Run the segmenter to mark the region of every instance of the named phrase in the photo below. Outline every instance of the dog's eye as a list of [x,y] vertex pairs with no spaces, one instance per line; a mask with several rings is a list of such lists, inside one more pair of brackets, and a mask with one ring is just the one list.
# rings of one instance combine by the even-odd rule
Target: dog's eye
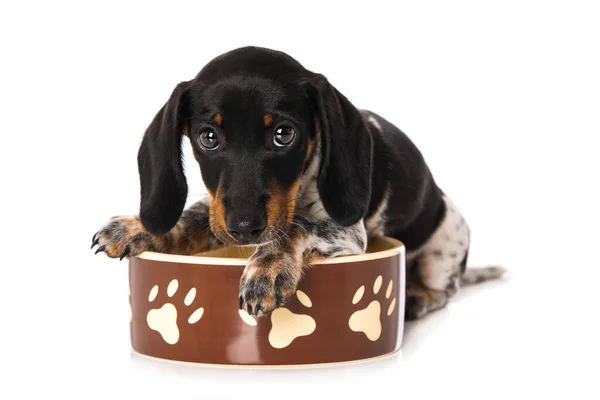
[[208,130],[201,132],[199,139],[200,144],[203,149],[208,150],[216,150],[219,146],[219,142],[216,133],[212,131]]
[[280,127],[275,131],[274,138],[274,142],[276,146],[281,147],[285,147],[290,145],[293,141],[295,137],[295,130],[290,127]]

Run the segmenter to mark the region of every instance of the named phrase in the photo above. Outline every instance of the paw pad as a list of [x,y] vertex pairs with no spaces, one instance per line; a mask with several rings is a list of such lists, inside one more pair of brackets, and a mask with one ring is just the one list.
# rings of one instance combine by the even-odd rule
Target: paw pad
[[[381,322],[381,303],[377,300],[372,300],[366,308],[354,312],[350,317],[348,323],[351,330],[357,332],[363,332],[370,341],[375,341],[380,338],[382,329]],[[365,286],[363,285],[357,289],[352,300],[352,304],[358,304],[362,299],[365,293]],[[372,290],[373,295],[377,295],[380,291],[383,283],[383,279],[380,274],[376,279],[373,285]],[[389,304],[386,311],[387,317],[391,315],[395,309],[396,299],[395,296]],[[386,299],[390,299],[393,288],[393,280],[390,280],[387,286],[385,294]]]
[[[157,331],[166,343],[171,344],[176,344],[179,339],[179,328],[177,324],[178,315],[177,308],[173,303],[166,303],[160,308],[150,310],[147,315],[147,323],[150,329]],[[191,313],[187,321],[190,324],[195,324],[200,320],[205,310],[201,306]],[[179,282],[174,278],[169,284],[167,288],[167,296],[172,299],[179,287]],[[194,302],[196,295],[196,288],[191,288],[186,295],[184,299],[184,306],[188,307]],[[157,284],[150,290],[148,300],[150,303],[154,302],[159,292],[159,286]]]

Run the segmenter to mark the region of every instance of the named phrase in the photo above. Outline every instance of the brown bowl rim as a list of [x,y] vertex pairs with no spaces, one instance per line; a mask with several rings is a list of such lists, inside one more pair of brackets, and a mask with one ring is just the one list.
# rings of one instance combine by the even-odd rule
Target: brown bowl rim
[[[176,263],[224,266],[245,266],[248,258],[243,256],[237,257],[210,256],[200,255],[180,255],[146,251],[135,257],[146,260]],[[311,264],[314,266],[343,263],[363,262],[383,258],[394,256],[405,252],[405,246],[401,241],[387,236],[382,236],[372,239],[372,241],[377,241],[388,246],[387,249],[355,255],[341,256],[319,260]]]

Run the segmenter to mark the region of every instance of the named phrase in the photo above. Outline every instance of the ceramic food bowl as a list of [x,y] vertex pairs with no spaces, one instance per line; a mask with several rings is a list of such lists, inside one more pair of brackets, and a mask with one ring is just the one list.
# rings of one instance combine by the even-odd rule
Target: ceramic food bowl
[[296,295],[286,304],[265,317],[257,318],[239,310],[238,299],[239,282],[247,257],[251,254],[252,248],[226,248],[191,256],[181,256],[147,252],[131,259],[129,266],[131,316],[131,344],[136,352],[156,358],[194,363],[228,365],[285,366],[347,362],[363,360],[392,354],[401,347],[404,315],[405,257],[403,244],[390,238],[379,238],[370,243],[366,254],[333,258],[316,263],[306,270]]

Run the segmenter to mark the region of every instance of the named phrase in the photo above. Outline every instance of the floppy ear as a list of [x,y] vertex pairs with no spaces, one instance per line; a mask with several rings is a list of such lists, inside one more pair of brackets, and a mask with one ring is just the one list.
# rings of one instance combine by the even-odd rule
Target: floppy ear
[[320,122],[321,152],[321,162],[318,178],[318,188],[321,199],[328,214],[338,223],[344,226],[352,225],[364,217],[368,209],[371,191],[372,149],[372,139],[359,111],[351,104],[349,100],[330,84],[324,76],[318,74],[309,81],[309,95],[313,101],[315,111]]
[[138,166],[141,186],[140,219],[147,231],[156,234],[162,234],[168,232],[178,221],[182,213],[187,197],[188,188],[181,160],[181,142],[183,131],[183,118],[187,108],[186,92],[189,82],[182,82],[174,90],[169,99],[156,115],[146,131],[138,153]]

